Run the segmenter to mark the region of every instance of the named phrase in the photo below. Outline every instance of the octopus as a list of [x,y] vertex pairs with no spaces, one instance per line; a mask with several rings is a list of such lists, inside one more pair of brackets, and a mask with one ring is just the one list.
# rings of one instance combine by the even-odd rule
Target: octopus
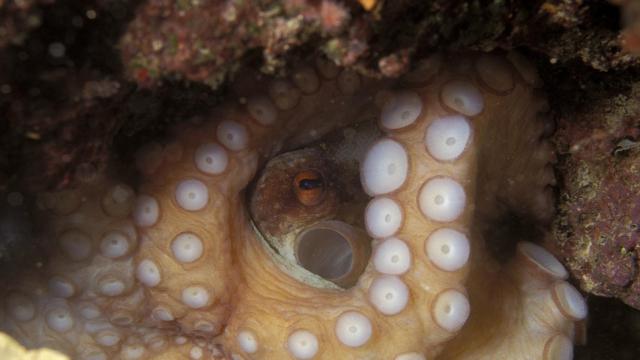
[[409,73],[396,80],[369,79],[318,56],[298,63],[286,78],[268,78],[250,69],[242,70],[231,86],[233,95],[206,117],[181,122],[166,135],[141,147],[131,161],[110,165],[103,172],[87,167],[75,187],[36,195],[37,226],[47,234],[47,261],[25,269],[2,284],[0,328],[28,348],[50,348],[76,359],[410,359],[572,359],[574,342],[583,341],[587,306],[580,292],[568,282],[566,267],[543,247],[554,212],[554,151],[548,139],[554,128],[536,69],[522,54],[510,53],[439,53],[421,61]]

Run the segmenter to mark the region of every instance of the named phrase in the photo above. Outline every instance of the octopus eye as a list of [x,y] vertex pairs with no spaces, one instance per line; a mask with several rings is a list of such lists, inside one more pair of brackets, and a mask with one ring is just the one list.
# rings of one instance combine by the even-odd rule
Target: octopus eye
[[314,206],[319,204],[322,200],[322,196],[324,193],[324,181],[322,175],[318,172],[314,170],[306,170],[296,174],[293,185],[295,193],[299,202],[306,206]]
[[256,230],[277,264],[281,264],[284,272],[306,284],[321,288],[348,288],[355,285],[367,264],[371,253],[371,240],[365,231],[362,216],[368,197],[360,186],[358,161],[335,156],[330,153],[331,146],[312,146],[304,149],[281,154],[271,159],[259,175],[250,198],[250,212]]

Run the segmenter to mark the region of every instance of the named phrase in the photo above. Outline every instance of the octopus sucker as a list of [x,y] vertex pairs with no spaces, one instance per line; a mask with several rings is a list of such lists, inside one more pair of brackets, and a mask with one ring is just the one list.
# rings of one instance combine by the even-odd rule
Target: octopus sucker
[[[27,270],[5,288],[3,329],[28,347],[49,347],[80,359],[442,359],[571,359],[580,323],[588,314],[583,297],[569,282],[566,268],[541,245],[553,213],[554,153],[547,139],[552,129],[536,71],[521,54],[440,53],[419,62],[413,71],[394,81],[369,79],[319,57],[294,65],[288,77],[268,78],[247,69],[232,84],[233,99],[218,106],[205,120],[182,122],[167,139],[142,146],[132,161],[138,181],[97,170],[71,190],[39,195],[39,218],[50,237],[51,257],[39,268]],[[504,219],[521,219],[513,225]]]

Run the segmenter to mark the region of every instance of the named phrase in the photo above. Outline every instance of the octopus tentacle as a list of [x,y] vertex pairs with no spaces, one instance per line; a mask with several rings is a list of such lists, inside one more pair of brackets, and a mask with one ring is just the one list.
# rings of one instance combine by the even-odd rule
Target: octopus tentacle
[[[518,247],[517,255],[502,271],[503,277],[497,277],[495,281],[481,281],[469,289],[474,300],[473,309],[483,309],[474,313],[468,325],[457,338],[448,344],[442,357],[446,359],[525,358],[532,356],[542,359],[571,359],[573,352],[573,341],[576,331],[575,322],[586,318],[586,304],[577,290],[565,280],[568,274],[562,265],[549,253],[539,246],[523,241]],[[497,320],[499,325],[488,326]],[[490,292],[491,296],[483,295]]]
[[[548,108],[546,101],[534,88],[517,84],[509,93],[491,92],[485,95],[488,104],[492,97],[497,105],[493,114],[489,114],[491,131],[477,130],[479,165],[477,178],[478,184],[478,195],[475,200],[478,209],[473,224],[473,237],[479,240],[473,250],[472,266],[468,282],[472,312],[469,323],[457,338],[450,342],[441,356],[448,359],[517,358],[521,353],[522,358],[567,359],[572,358],[574,323],[586,317],[586,305],[578,291],[565,281],[568,275],[563,266],[546,250],[523,240],[544,236],[544,229],[553,214],[553,198],[549,187],[556,181],[549,164],[556,160],[547,138],[548,118],[544,115]],[[528,85],[539,86],[534,75],[528,73],[520,58],[516,63],[517,72],[506,63],[502,63],[502,71],[516,75]],[[527,218],[534,225],[518,223],[519,230],[510,229],[499,220],[509,212],[520,212],[509,216]],[[483,73],[477,68],[483,63],[476,61],[476,70],[480,79]],[[513,255],[505,264],[505,254],[511,251]],[[511,98],[503,103],[497,96]],[[513,251],[514,240],[519,240],[517,248]],[[474,119],[474,124],[481,126],[481,122]],[[488,326],[497,320],[498,326]],[[504,250],[505,245],[512,248]]]
[[[129,216],[135,195],[132,189],[126,185],[95,177],[77,189],[54,194],[45,194],[40,200],[40,206],[47,217],[54,254],[44,266],[44,271],[34,270],[23,276],[20,282],[10,286],[6,303],[8,316],[3,323],[3,327],[22,334],[21,340],[31,346],[47,346],[84,359],[105,359],[117,353],[113,346],[123,344],[122,351],[126,353],[126,349],[143,346],[143,341],[154,340],[153,345],[162,339],[162,335],[152,338],[153,330],[141,321],[142,317],[135,309],[143,305],[143,289],[133,276],[134,268],[132,255],[137,249],[137,232]],[[145,340],[130,332],[129,327],[135,323],[138,329],[147,334]]]
[[[268,79],[247,70],[232,85],[237,100],[214,110],[208,120],[180,124],[167,144],[152,143],[142,147],[134,160],[142,180],[135,190],[99,174],[74,190],[42,197],[49,229],[57,243],[45,271],[32,271],[10,288],[2,327],[28,346],[49,346],[83,359],[124,358],[339,359],[453,359],[516,358],[571,359],[576,322],[587,316],[583,298],[567,281],[566,269],[546,250],[526,240],[540,240],[553,213],[553,151],[546,138],[551,127],[536,70],[515,52],[504,56],[493,54],[435,54],[394,84],[368,79],[321,59],[296,66],[288,78]],[[361,127],[345,135],[347,150],[326,149],[332,143],[316,141],[347,125]],[[353,194],[347,180],[350,171],[335,171],[355,162],[360,194]],[[347,271],[313,271],[315,265],[342,264],[349,259]],[[337,244],[327,253],[339,260],[320,257],[316,251]],[[504,218],[518,218],[516,227],[504,225]],[[316,234],[335,233],[332,242]],[[272,162],[268,158],[297,148]],[[314,142],[314,149],[298,149]]]

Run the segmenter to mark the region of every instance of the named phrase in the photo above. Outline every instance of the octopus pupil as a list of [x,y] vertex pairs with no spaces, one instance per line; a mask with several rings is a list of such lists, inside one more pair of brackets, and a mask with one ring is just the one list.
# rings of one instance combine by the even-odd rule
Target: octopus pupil
[[324,185],[322,179],[303,179],[301,180],[300,180],[298,185],[300,189],[305,190],[310,190],[318,188],[320,188]]

